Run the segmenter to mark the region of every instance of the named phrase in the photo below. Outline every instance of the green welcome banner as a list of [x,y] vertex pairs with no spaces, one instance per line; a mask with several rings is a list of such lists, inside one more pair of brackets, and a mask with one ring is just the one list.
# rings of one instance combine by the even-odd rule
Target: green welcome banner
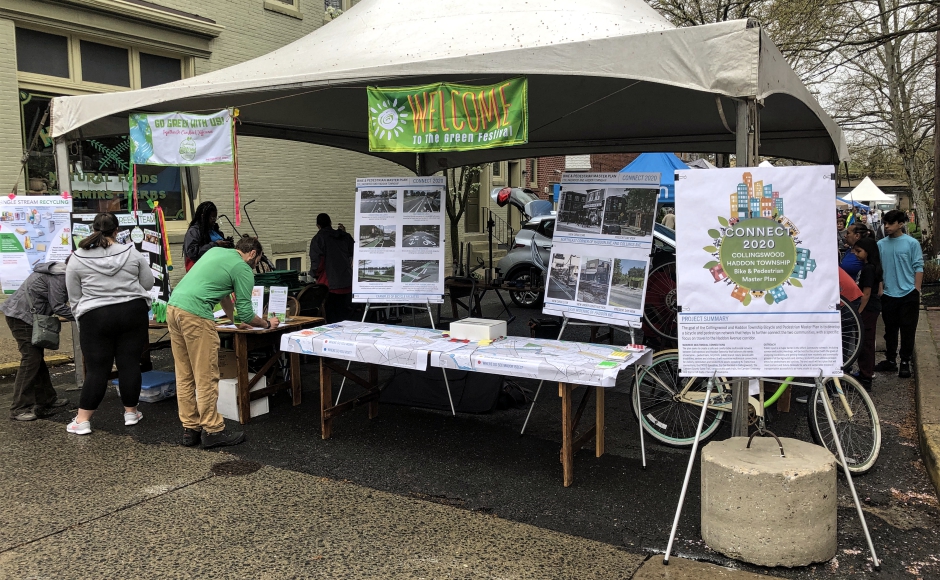
[[510,146],[527,143],[528,137],[527,104],[527,78],[519,77],[488,86],[478,86],[447,83],[439,83],[421,86],[388,88],[368,87],[369,125],[369,150],[375,152],[419,152],[460,151]]

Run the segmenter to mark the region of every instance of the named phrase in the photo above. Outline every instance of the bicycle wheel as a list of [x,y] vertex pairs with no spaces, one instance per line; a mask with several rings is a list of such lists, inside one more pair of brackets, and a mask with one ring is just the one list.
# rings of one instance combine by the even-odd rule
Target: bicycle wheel
[[841,387],[852,414],[851,419],[835,390],[835,378],[827,378],[824,384],[825,389],[815,389],[807,404],[810,431],[815,442],[825,447],[838,459],[838,453],[827,418],[822,397],[827,395],[832,406],[834,423],[841,442],[849,470],[854,474],[862,474],[868,471],[875,465],[880,451],[881,439],[880,423],[876,409],[868,394],[857,381],[848,376],[840,378]]
[[[639,376],[639,384],[635,385],[632,400],[634,415],[640,422],[643,429],[655,439],[667,445],[677,447],[688,447],[692,445],[701,411],[700,406],[678,400],[677,395],[691,382],[690,391],[705,392],[705,378],[697,377],[678,377],[678,355],[677,350],[655,357],[651,365],[643,369]],[[720,423],[724,413],[709,409],[706,414],[700,441],[704,441],[714,434]],[[723,393],[722,381],[717,381],[713,389],[713,393]]]
[[843,363],[843,368],[847,369],[857,360],[860,350],[862,340],[863,330],[861,322],[858,314],[852,306],[842,298],[839,304],[841,319]]
[[648,277],[643,316],[648,325],[657,334],[662,337],[673,341],[677,339],[677,316],[678,310],[676,292],[676,268],[674,260],[659,265],[651,270]]

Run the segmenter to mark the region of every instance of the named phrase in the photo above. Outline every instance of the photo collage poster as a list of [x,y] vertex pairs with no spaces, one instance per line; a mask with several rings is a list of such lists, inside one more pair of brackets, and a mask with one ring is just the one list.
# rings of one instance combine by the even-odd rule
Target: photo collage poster
[[53,262],[65,262],[71,252],[69,237],[69,216],[72,210],[72,198],[59,196],[0,196],[0,285],[4,294],[13,294],[33,271],[35,264]]
[[[150,265],[155,281],[154,285],[150,292],[151,296],[165,301],[169,300],[170,286],[163,241],[159,226],[154,213],[137,212],[137,218],[131,213],[115,213],[119,223],[116,237],[118,242],[122,244],[134,244],[136,248]],[[78,243],[93,232],[92,225],[97,214],[77,214],[72,214],[72,235],[73,249],[78,249]]]
[[551,255],[547,268],[544,313],[577,319],[620,324],[639,327],[642,316],[659,192],[660,173],[564,173],[562,177]]
[[354,257],[353,302],[410,303],[441,303],[444,295],[445,225],[446,182],[443,176],[402,178],[357,178],[355,231],[351,233],[355,240]]
[[676,180],[676,223],[679,366],[680,376],[766,377],[842,375],[842,337],[839,298],[834,169],[831,165],[798,167],[760,167],[679,171]]

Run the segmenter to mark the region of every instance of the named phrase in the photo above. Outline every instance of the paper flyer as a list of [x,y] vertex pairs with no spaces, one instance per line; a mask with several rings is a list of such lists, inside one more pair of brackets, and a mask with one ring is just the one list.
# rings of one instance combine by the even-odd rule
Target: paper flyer
[[680,376],[690,376],[767,377],[842,375],[842,341],[839,302],[834,169],[830,166],[693,170],[680,171],[676,180],[677,284]]
[[69,215],[72,209],[72,199],[58,196],[0,196],[0,286],[5,294],[13,294],[32,272],[34,264],[52,262],[65,262],[71,252]]
[[278,317],[281,321],[286,317],[287,309],[288,288],[285,286],[271,286],[269,289],[269,296],[268,313]]
[[254,314],[259,317],[264,317],[263,307],[264,293],[264,286],[255,286],[252,289],[251,298]]
[[660,173],[564,173],[562,177],[556,225],[546,279],[544,313],[585,320],[623,324],[639,328],[641,321],[659,189]]
[[355,240],[354,259],[353,301],[358,302],[441,303],[444,291],[443,271],[445,232],[444,210],[445,196],[445,178],[441,176],[406,178],[357,178],[356,209],[356,228],[352,234]]

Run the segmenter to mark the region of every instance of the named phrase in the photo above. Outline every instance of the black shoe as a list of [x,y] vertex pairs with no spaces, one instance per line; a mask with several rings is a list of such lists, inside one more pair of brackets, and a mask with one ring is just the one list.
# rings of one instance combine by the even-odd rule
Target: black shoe
[[244,432],[238,431],[228,431],[224,430],[216,433],[204,433],[202,436],[202,448],[207,449],[216,447],[231,446],[237,445],[243,442],[245,438]]
[[69,399],[59,397],[52,403],[46,406],[52,408],[58,408],[66,406],[70,403]]
[[911,376],[910,361],[901,361],[900,366],[898,372],[898,378],[910,378]]
[[201,436],[202,432],[199,430],[184,428],[184,431],[182,439],[182,445],[188,447],[193,447],[199,444],[201,440]]
[[862,387],[867,391],[871,391],[873,382],[873,378],[867,378],[857,377],[853,375],[853,376]]
[[880,372],[894,372],[898,370],[898,367],[895,361],[886,359],[878,363],[874,368],[875,371]]

